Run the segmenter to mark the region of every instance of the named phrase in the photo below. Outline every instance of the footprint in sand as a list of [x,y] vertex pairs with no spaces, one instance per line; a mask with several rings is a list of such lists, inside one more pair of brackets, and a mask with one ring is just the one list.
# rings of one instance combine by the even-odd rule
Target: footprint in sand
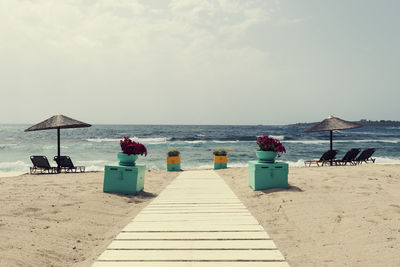
[[29,212],[37,212],[42,210],[39,208],[26,208],[25,210],[24,208],[24,213]]

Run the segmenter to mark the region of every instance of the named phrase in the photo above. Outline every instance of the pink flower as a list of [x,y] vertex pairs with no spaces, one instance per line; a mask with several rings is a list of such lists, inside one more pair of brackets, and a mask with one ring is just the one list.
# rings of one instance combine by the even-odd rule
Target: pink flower
[[133,141],[129,138],[128,137],[124,137],[124,140],[121,140],[120,143],[121,148],[123,152],[124,153],[129,155],[134,154],[134,155],[138,155],[138,154],[147,156],[147,150],[145,146],[144,145],[137,142]]
[[279,153],[285,153],[286,151],[285,147],[282,144],[278,139],[275,139],[266,135],[265,136],[261,136],[257,137],[257,144],[258,144],[261,151],[273,151]]

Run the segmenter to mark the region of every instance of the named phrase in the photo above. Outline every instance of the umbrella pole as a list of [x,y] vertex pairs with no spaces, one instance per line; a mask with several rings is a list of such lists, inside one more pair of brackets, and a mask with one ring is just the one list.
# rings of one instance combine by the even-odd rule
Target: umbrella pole
[[[332,152],[333,148],[333,132],[334,131],[330,130],[330,149]],[[333,163],[332,158],[330,161],[330,164],[332,167]]]
[[57,152],[58,159],[57,164],[57,171],[60,172],[60,167],[59,163],[60,157],[60,129],[58,126],[57,131],[57,145],[58,143]]

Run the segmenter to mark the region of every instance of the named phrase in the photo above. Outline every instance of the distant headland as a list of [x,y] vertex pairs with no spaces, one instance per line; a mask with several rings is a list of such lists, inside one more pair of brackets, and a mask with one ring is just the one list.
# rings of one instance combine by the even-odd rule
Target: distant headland
[[[400,127],[400,121],[386,120],[375,120],[377,121],[362,119],[358,121],[353,121],[354,123],[358,123],[364,126],[385,127]],[[290,124],[290,126],[297,126],[301,127],[304,126],[304,127],[313,125],[314,124],[318,122],[313,122],[311,123],[300,123]]]

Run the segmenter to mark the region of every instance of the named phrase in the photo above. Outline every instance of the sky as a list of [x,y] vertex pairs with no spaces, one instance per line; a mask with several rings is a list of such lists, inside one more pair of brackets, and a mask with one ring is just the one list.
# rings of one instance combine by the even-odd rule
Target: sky
[[400,60],[400,1],[391,0],[303,0],[118,0],[74,0],[64,1],[42,0],[0,0],[0,88],[1,92],[0,123],[37,123],[56,114],[62,114],[92,124],[284,124],[321,121],[331,114],[347,120],[400,120],[399,64]]

